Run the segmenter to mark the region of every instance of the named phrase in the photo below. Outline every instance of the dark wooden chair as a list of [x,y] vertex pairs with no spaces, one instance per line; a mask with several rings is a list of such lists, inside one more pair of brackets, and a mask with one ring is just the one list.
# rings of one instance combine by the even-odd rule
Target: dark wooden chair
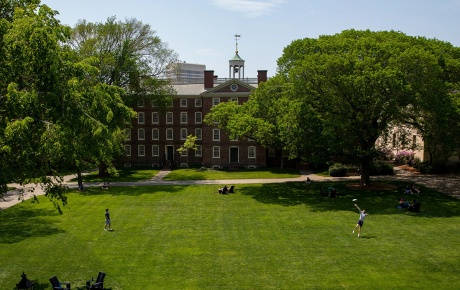
[[[71,289],[70,284],[69,282],[60,282],[57,277],[58,276],[53,276],[53,277],[49,279],[50,283],[51,283],[52,287],[53,290],[60,290]],[[66,288],[65,288],[61,285],[65,284]]]
[[233,185],[231,186],[230,187],[228,193],[234,193],[234,185]]
[[90,283],[93,281],[88,281],[86,282],[86,286],[88,290],[91,289],[104,289],[103,284],[104,279],[106,275],[104,272],[99,272],[98,276],[95,282],[96,283]]

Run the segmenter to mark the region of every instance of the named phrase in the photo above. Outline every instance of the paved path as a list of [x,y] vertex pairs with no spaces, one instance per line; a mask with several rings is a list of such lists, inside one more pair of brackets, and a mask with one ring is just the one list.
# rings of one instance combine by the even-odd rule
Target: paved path
[[[311,171],[301,171],[300,177],[294,178],[272,179],[250,179],[228,180],[194,180],[172,181],[167,181],[162,179],[171,171],[160,171],[156,176],[149,180],[137,182],[111,182],[110,186],[132,186],[136,185],[143,186],[166,185],[184,185],[207,184],[225,184],[229,185],[234,184],[276,183],[293,182],[306,181],[308,176],[314,182],[340,181],[349,180],[359,180],[359,176],[345,177],[325,177],[313,174]],[[371,177],[372,180],[400,180],[425,186],[455,197],[460,198],[460,175],[455,174],[447,175],[428,175],[412,174],[405,171],[395,169],[395,175],[389,176],[383,176]],[[22,187],[17,184],[12,184],[8,186],[17,188],[6,193],[0,203],[0,210],[7,208],[28,199],[44,194],[43,189],[38,185],[29,185]],[[76,178],[76,174],[64,177],[64,183],[71,188],[77,188],[76,182],[70,182],[71,179]],[[97,186],[101,186],[103,183],[85,183],[86,187]],[[21,195],[21,189],[23,189],[23,193]]]

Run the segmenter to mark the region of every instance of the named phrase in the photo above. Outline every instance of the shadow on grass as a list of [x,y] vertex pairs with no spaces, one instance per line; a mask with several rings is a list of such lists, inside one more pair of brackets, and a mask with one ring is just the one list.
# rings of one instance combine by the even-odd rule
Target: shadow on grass
[[[309,206],[312,211],[324,212],[325,211],[355,211],[353,199],[357,199],[356,203],[363,209],[365,209],[371,214],[406,214],[416,216],[432,218],[433,217],[447,217],[460,216],[460,200],[427,188],[419,195],[404,196],[400,190],[367,190],[353,189],[346,186],[347,182],[317,182],[309,184],[302,182],[289,182],[287,183],[281,183],[265,184],[260,187],[248,186],[240,186],[239,191],[242,195],[252,196],[256,200],[262,203],[269,204],[277,204],[283,206],[297,206],[302,205]],[[420,212],[401,211],[397,209],[399,198],[403,198],[412,203],[413,198],[422,203]],[[326,193],[329,186],[334,186],[338,191],[338,198],[332,198],[321,196],[320,192],[321,188]],[[384,182],[398,186],[396,188],[403,188],[406,183],[394,181]]]
[[55,223],[43,217],[50,216],[55,216],[59,215],[58,211],[45,209],[36,209],[30,208],[26,209],[18,207],[14,207],[6,211],[2,211],[0,215],[0,221],[1,225],[0,230],[0,244],[11,244],[19,242],[29,238],[50,236],[62,233],[66,232],[60,229],[59,229],[52,224]]

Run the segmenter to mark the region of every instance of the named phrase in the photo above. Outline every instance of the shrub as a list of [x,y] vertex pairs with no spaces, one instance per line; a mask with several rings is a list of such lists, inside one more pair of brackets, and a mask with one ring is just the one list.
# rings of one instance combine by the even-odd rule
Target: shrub
[[370,170],[370,174],[373,175],[392,175],[394,174],[393,165],[391,162],[377,161],[376,161],[372,163]]
[[391,149],[387,148],[381,148],[377,150],[378,157],[377,157],[379,160],[392,161],[395,159],[395,156]]
[[404,150],[397,152],[395,156],[395,162],[396,164],[400,164],[413,165],[414,163],[414,152],[411,150]]
[[446,173],[448,170],[447,166],[445,164],[441,163],[436,163],[432,164],[427,161],[423,162],[421,162],[417,164],[416,168],[418,169],[420,173],[425,174],[439,174]]
[[329,175],[333,177],[343,177],[347,175],[348,167],[345,165],[341,163],[335,163],[329,167]]

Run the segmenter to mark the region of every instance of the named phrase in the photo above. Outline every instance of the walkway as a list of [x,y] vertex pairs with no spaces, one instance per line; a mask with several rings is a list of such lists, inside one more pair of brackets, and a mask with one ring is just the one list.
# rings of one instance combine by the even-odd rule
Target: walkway
[[[301,176],[296,178],[270,179],[250,179],[228,180],[194,180],[172,181],[167,181],[162,179],[171,171],[160,171],[156,176],[149,180],[137,182],[111,182],[110,186],[133,186],[178,185],[213,184],[221,185],[226,184],[244,184],[267,183],[278,183],[306,181],[308,176],[313,182],[339,181],[350,180],[359,180],[359,176],[343,177],[325,177],[313,174],[311,171],[300,171]],[[390,176],[381,176],[371,177],[372,180],[398,180],[425,186],[455,197],[460,198],[460,175],[453,174],[447,175],[426,175],[414,174],[399,170],[395,170],[396,175]],[[28,199],[44,194],[43,189],[37,185],[27,185],[24,189],[22,197],[20,192],[21,186],[17,184],[12,184],[8,186],[18,188],[5,194],[2,202],[0,199],[0,210],[7,208]],[[76,178],[75,174],[64,177],[64,183],[71,188],[77,188],[76,182],[70,182],[71,179]],[[103,183],[85,183],[87,187],[96,186],[101,186]]]

